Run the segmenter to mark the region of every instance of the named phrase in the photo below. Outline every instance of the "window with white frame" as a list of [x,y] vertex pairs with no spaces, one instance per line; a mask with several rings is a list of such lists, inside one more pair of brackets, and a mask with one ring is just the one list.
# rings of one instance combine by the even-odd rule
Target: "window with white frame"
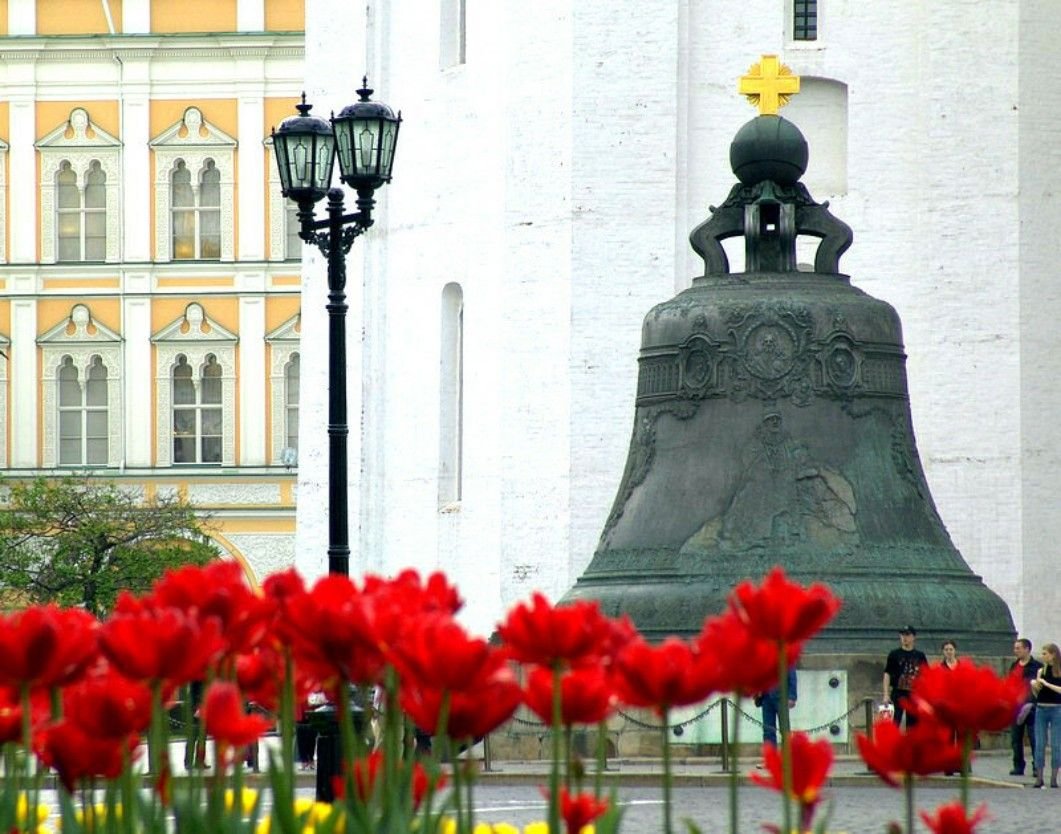
[[299,236],[300,228],[297,204],[282,196],[278,171],[273,155],[273,146],[272,137],[263,140],[270,157],[267,161],[269,176],[267,195],[270,242],[269,249],[269,259],[274,261],[285,260],[301,260],[304,244]]
[[285,428],[286,448],[293,449],[297,454],[298,446],[299,404],[300,369],[300,357],[299,353],[294,353],[285,367]]
[[44,263],[67,262],[115,262],[120,260],[118,193],[121,142],[93,123],[84,108],[75,108],[69,117],[37,143],[41,166],[41,259]]
[[171,186],[172,236],[172,256],[174,260],[220,260],[221,248],[221,205],[220,173],[213,159],[206,159],[203,169],[197,172],[193,186],[193,172],[189,170],[184,160],[179,158],[172,172]]
[[234,157],[237,141],[206,121],[198,107],[188,107],[180,121],[169,127],[150,143],[155,155],[156,178],[155,185],[155,244],[157,260],[213,260],[230,261],[234,259]]
[[223,421],[222,369],[215,355],[208,354],[204,365],[197,369],[191,367],[184,354],[178,356],[172,372],[173,407],[173,464],[220,463],[222,459]]
[[301,358],[299,349],[301,325],[301,315],[297,314],[266,335],[270,358],[271,444],[271,459],[274,464],[292,465],[297,462],[298,444],[299,400],[301,384]]
[[185,313],[151,336],[156,348],[156,372],[159,383],[156,388],[157,438],[156,449],[158,466],[217,464],[228,466],[236,465],[235,424],[236,389],[235,372],[237,336],[207,316],[201,304],[193,303],[186,308]]
[[58,382],[59,466],[106,466],[108,462],[109,429],[107,368],[99,355],[92,356],[84,378],[79,378],[79,371],[71,356],[67,355],[60,366]]
[[86,305],[76,304],[69,314],[38,338],[42,359],[43,466],[47,468],[60,467],[111,467],[120,465],[123,455],[121,378],[122,340],[118,334],[94,318]]
[[56,260],[63,262],[92,261],[104,261],[106,257],[107,227],[106,204],[106,175],[98,160],[92,160],[82,182],[78,182],[78,175],[68,160],[63,160],[56,175],[55,191],[56,195]]

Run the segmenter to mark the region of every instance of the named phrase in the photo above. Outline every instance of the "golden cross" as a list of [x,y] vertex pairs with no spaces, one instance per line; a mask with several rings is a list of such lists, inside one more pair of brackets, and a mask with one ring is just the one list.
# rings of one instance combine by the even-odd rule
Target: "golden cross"
[[761,115],[776,115],[780,107],[785,105],[791,96],[798,93],[800,89],[800,79],[786,66],[780,63],[777,55],[762,55],[760,62],[753,64],[747,75],[741,77],[739,81],[739,93],[746,96],[753,105],[758,106]]

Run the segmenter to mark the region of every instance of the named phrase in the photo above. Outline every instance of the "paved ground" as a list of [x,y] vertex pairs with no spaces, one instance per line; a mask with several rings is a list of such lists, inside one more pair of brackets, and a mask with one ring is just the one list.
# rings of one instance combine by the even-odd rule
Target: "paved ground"
[[[1061,789],[1033,790],[1030,778],[1009,777],[1010,758],[1006,752],[981,755],[974,763],[973,803],[987,802],[991,817],[979,830],[979,834],[1043,834],[1057,830],[1056,820],[1061,816]],[[861,761],[847,756],[836,762],[825,800],[832,810],[829,831],[857,834],[884,832],[890,820],[904,819],[903,793],[885,786],[875,776],[867,774]],[[484,773],[475,795],[479,820],[521,824],[544,817],[544,802],[537,786],[544,783],[545,768],[539,763],[499,762],[492,773]],[[725,832],[728,827],[728,776],[722,773],[717,759],[681,760],[675,766],[674,819],[691,818],[706,832]],[[653,834],[661,830],[662,808],[659,786],[660,763],[654,760],[623,760],[613,762],[607,777],[619,787],[620,802],[624,809],[623,834]],[[782,818],[778,794],[745,782],[739,790],[741,832],[759,834],[764,823],[779,824]],[[939,777],[920,781],[915,796],[917,808],[930,809],[958,798],[958,779]],[[753,761],[741,761],[741,773],[752,769]],[[928,831],[918,819],[917,832]]]

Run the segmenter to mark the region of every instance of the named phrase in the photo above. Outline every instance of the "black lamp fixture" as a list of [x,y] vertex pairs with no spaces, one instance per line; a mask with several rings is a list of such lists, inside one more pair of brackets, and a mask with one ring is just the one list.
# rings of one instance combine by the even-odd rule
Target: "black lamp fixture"
[[[328,259],[329,369],[329,523],[328,572],[349,575],[349,532],[347,502],[347,438],[349,433],[346,408],[345,257],[355,239],[372,225],[373,192],[390,181],[400,119],[387,104],[372,101],[366,78],[358,92],[359,100],[349,105],[329,122],[312,114],[303,92],[301,104],[296,105],[299,115],[287,118],[271,133],[283,195],[297,204],[301,240],[316,245]],[[335,156],[339,156],[340,180],[357,193],[357,213],[345,214],[343,189],[331,187]],[[315,219],[314,205],[327,196],[327,219]]]

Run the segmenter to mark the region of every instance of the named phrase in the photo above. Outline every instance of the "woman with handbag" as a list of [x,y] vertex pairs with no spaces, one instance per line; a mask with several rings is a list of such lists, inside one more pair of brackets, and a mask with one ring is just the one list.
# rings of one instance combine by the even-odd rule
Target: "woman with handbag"
[[1037,678],[1032,682],[1032,692],[1036,695],[1034,764],[1036,771],[1035,787],[1044,788],[1044,774],[1047,731],[1049,728],[1051,752],[1051,772],[1050,787],[1058,788],[1058,771],[1061,766],[1061,650],[1056,644],[1050,643],[1044,646],[1041,653],[1043,668],[1039,670]]

